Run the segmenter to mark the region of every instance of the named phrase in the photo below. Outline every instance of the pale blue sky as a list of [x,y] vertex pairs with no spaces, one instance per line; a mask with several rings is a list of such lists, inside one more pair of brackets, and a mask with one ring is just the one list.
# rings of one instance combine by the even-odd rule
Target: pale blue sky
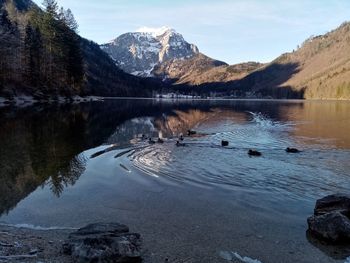
[[[131,32],[143,26],[154,27],[169,26],[175,29],[184,36],[186,40],[197,45],[201,52],[211,57],[233,64],[246,61],[253,61],[268,62],[285,52],[291,51],[311,35],[323,34],[339,26],[342,22],[350,20],[350,0],[99,0],[58,0],[58,3],[66,8],[71,8],[80,26],[79,30],[81,35],[98,43],[105,43],[126,32]],[[34,0],[39,4],[42,0]]]

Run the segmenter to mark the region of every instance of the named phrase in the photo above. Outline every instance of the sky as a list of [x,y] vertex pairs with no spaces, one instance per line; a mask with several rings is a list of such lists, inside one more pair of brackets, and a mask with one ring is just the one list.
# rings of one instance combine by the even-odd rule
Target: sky
[[[105,43],[126,32],[133,32],[142,27],[156,27],[169,26],[182,34],[187,41],[196,45],[201,52],[213,58],[232,64],[249,61],[269,62],[285,52],[290,52],[310,36],[324,34],[336,28],[344,21],[350,21],[350,0],[99,0],[58,0],[59,5],[72,10],[79,24],[79,33],[84,37],[101,44]],[[35,0],[39,5],[42,0]]]

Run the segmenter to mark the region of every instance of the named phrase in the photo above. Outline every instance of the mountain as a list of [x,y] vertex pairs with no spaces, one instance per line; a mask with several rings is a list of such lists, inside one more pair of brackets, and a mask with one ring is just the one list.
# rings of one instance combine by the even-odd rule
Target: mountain
[[197,46],[188,43],[181,34],[168,27],[162,27],[157,29],[147,28],[143,28],[136,32],[123,34],[107,44],[101,45],[101,47],[115,62],[118,67],[131,74],[144,77],[154,77],[170,83],[183,85],[194,86],[217,82],[226,82],[238,79],[261,67],[263,64],[255,62],[251,62],[230,66],[224,62],[213,59],[199,52]]
[[30,0],[0,0],[0,96],[12,97],[21,94],[44,98],[48,96],[96,95],[105,96],[149,96],[155,88],[159,86],[157,82],[136,77],[126,73],[118,68],[110,57],[95,43],[79,36],[76,32],[77,24],[70,10],[58,9],[56,1],[47,1],[51,4],[49,11],[42,10]]
[[324,35],[310,37],[296,50],[282,55],[270,63],[234,84],[232,88],[249,88],[252,92],[271,93],[277,93],[289,91],[293,93],[298,93],[300,98],[311,99],[350,99],[350,23],[346,22],[336,29]]
[[198,86],[210,83],[223,83],[239,79],[247,75],[251,72],[263,66],[263,64],[256,62],[250,62],[233,65],[229,65],[225,63],[208,57],[200,53],[188,59],[174,59],[157,65],[152,72],[155,77],[172,80],[175,84],[180,85]]
[[152,72],[155,66],[174,59],[188,59],[200,53],[196,46],[185,41],[184,37],[173,29],[167,27],[163,27],[159,29],[152,29],[150,30],[146,28],[140,30],[140,32],[128,33],[124,34],[107,44],[101,45],[101,48],[115,61],[116,65],[125,71],[134,75],[147,77],[152,76]]
[[99,45],[91,41],[81,38],[81,44],[85,66],[86,79],[84,95],[113,96],[131,97],[144,96],[151,96],[153,90],[160,89],[161,86],[159,82],[151,79],[146,79],[134,76],[126,73],[117,67],[112,59],[104,52],[100,49]]
[[55,0],[46,1],[52,5],[52,9],[42,10],[30,0],[0,0],[0,96],[11,97],[22,94],[42,98],[59,96],[86,95],[117,96],[150,96],[155,90],[174,91],[207,95],[217,93],[221,96],[326,99],[350,99],[350,23],[344,23],[338,28],[324,35],[311,37],[293,52],[283,54],[272,62],[265,64],[250,62],[232,65],[211,58],[199,52],[196,46],[187,42],[184,37],[173,29],[166,27],[158,29],[142,28],[137,32],[124,34],[109,43],[100,46],[93,42],[80,37],[77,33],[77,24],[70,10],[59,10]]
[[[102,46],[103,50],[107,52],[122,69],[133,74],[143,76],[153,76],[164,81],[172,83],[174,89],[184,93],[193,93],[206,94],[217,92],[223,95],[232,95],[242,97],[302,98],[309,99],[350,99],[350,23],[343,23],[340,27],[324,35],[309,38],[302,45],[292,52],[283,54],[271,62],[264,64],[256,62],[250,62],[231,65],[213,59],[199,52],[195,46],[187,43],[182,36],[171,29],[166,29],[150,32],[127,33],[108,44]],[[178,52],[165,52],[168,56],[164,57],[164,47],[171,50],[177,50],[173,47],[180,47]],[[178,41],[167,42],[167,36],[175,34]]]
[[[312,99],[350,99],[350,23],[346,22],[336,29],[324,35],[317,36],[313,36],[308,39],[294,51],[283,54],[271,62],[266,64],[252,63],[246,63],[229,66],[209,67],[201,70],[198,64],[203,64],[195,59],[187,61],[178,62],[177,65],[162,65],[159,71],[155,69],[155,74],[161,76],[165,72],[176,80],[175,84],[188,84],[186,85],[181,85],[181,90],[185,92],[192,92],[205,93],[218,92],[224,95],[232,95],[242,97],[262,97],[285,98]],[[177,71],[172,69],[177,67]]]

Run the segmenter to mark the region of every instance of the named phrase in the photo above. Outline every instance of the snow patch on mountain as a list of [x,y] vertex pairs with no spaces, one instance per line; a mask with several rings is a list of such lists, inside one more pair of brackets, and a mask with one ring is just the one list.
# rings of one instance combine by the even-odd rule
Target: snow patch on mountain
[[163,26],[158,28],[146,27],[142,27],[136,30],[136,32],[144,33],[149,34],[156,38],[164,34],[168,31],[174,31],[174,30],[167,26]]

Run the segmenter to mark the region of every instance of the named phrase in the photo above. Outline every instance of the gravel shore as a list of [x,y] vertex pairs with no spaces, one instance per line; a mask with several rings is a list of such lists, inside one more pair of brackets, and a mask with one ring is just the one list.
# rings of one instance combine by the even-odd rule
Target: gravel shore
[[6,226],[0,226],[0,262],[53,262],[51,263],[59,262],[73,262],[69,256],[63,255],[61,248],[64,241],[68,235],[73,230],[35,230],[31,229]]

